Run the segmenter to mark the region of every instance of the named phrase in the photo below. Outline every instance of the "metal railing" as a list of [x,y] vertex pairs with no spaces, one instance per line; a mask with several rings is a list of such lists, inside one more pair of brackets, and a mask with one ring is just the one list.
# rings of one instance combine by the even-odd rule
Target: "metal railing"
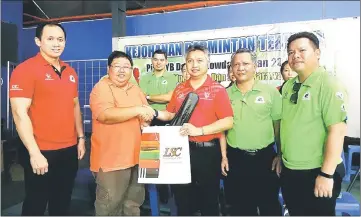
[[83,117],[83,127],[85,132],[91,132],[91,124],[92,120],[91,111],[89,105],[89,99],[90,93],[95,84],[107,73],[107,59],[90,59],[88,60],[73,60],[63,61],[69,64],[73,68],[74,68],[78,75],[79,79],[78,87],[79,93],[79,100],[82,111]]
[[7,89],[6,101],[6,129],[11,132],[11,136],[13,136],[17,135],[17,132],[13,117],[12,115],[10,101],[9,96],[10,82],[10,78],[12,71],[16,68],[17,64],[9,61],[7,63],[7,84],[6,91]]

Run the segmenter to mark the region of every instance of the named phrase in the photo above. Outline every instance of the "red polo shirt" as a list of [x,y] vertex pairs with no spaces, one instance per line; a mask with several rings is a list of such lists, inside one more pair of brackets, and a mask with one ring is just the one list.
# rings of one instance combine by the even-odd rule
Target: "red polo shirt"
[[[181,106],[184,100],[188,93],[193,92],[197,94],[199,98],[198,103],[191,117],[189,122],[196,127],[202,127],[211,124],[220,119],[233,116],[233,112],[229,98],[225,88],[222,85],[215,81],[214,82],[208,74],[207,78],[202,86],[195,90],[193,88],[190,83],[190,80],[187,81],[178,85],[174,91],[170,102],[167,107],[167,111],[173,113],[177,113]],[[217,133],[219,134],[214,134],[202,136],[196,136],[194,137],[190,136],[190,141],[194,141],[199,142],[208,141],[212,140],[216,138],[220,138],[221,133]]]
[[35,139],[40,150],[56,150],[72,146],[77,143],[77,136],[75,127],[74,106],[74,98],[78,97],[78,77],[74,69],[60,60],[60,64],[63,69],[60,77],[55,71],[51,65],[39,54],[29,59],[17,66],[11,75],[9,90],[10,98],[30,98],[32,101],[28,113],[32,123]]

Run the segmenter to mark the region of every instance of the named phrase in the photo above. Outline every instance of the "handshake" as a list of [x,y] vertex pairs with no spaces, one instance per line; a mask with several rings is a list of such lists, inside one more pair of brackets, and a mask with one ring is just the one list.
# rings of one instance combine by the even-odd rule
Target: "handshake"
[[144,105],[136,107],[138,115],[139,118],[146,122],[152,121],[156,114],[156,111],[148,105]]

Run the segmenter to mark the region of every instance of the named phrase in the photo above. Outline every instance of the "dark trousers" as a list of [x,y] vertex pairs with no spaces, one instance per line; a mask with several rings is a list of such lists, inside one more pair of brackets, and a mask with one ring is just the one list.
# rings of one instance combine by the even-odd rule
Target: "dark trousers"
[[334,183],[333,187],[332,198],[327,198],[321,197],[318,198],[314,196],[314,192],[315,182],[319,172],[320,168],[313,169],[309,170],[293,170],[283,167],[281,175],[281,182],[282,192],[285,203],[290,215],[303,216],[335,216],[335,212],[336,200],[341,190],[341,186],[342,178],[340,174],[336,172],[334,175]]
[[263,216],[269,216],[267,215],[277,216],[281,216],[281,206],[279,202],[278,197],[280,186],[279,179],[275,171],[271,170],[272,166],[272,162],[276,154],[272,144],[267,147],[258,151],[257,153],[251,154],[237,148],[227,147],[227,153],[229,164],[229,171],[224,183],[226,200],[230,207],[229,211],[230,215],[241,216],[255,216],[259,214]]
[[172,185],[172,190],[174,194],[178,213],[179,216],[189,216],[199,209],[202,215],[209,216],[219,216],[219,205],[220,181],[221,174],[220,170],[221,160],[221,154],[218,140],[211,140],[216,144],[211,147],[195,147],[195,145],[190,142],[190,155],[191,169],[192,183],[184,185]]
[[58,150],[46,151],[40,151],[48,161],[48,173],[41,175],[34,174],[30,162],[29,154],[24,147],[21,151],[21,163],[24,168],[25,196],[22,209],[22,215],[27,216],[43,216],[48,203],[48,209],[49,215],[62,216],[69,214],[70,203],[74,182],[78,168],[77,149],[77,145],[71,147]]

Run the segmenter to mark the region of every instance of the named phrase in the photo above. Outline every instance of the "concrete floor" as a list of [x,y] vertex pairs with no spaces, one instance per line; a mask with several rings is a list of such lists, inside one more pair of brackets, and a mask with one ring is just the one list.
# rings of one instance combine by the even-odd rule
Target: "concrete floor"
[[[94,209],[90,201],[90,197],[88,187],[88,182],[93,178],[88,168],[83,168],[79,169],[74,188],[72,196],[71,213],[69,214],[76,216],[89,216],[94,215]],[[11,181],[7,183],[2,181],[1,202],[2,207],[1,214],[3,216],[17,216],[21,215],[22,201],[24,197],[24,185],[22,181],[15,182]],[[354,197],[360,202],[360,182],[358,178],[351,192]],[[150,215],[149,204],[146,202],[142,208],[142,215]],[[161,209],[161,215],[169,215],[169,208],[162,204]],[[342,186],[343,191],[345,191],[349,183],[343,183]]]
[[[76,178],[72,196],[70,215],[77,216],[94,216],[94,208],[90,198],[90,194],[88,188],[88,184],[93,178],[88,168],[83,168],[78,170],[78,173]],[[1,193],[1,216],[17,216],[21,215],[22,203],[23,199],[25,195],[24,182],[22,181],[12,181],[8,182],[2,181],[1,186],[2,186]],[[150,216],[150,211],[149,202],[145,201],[141,209],[141,216]],[[169,215],[170,209],[165,205],[161,204],[160,211],[160,215]]]

